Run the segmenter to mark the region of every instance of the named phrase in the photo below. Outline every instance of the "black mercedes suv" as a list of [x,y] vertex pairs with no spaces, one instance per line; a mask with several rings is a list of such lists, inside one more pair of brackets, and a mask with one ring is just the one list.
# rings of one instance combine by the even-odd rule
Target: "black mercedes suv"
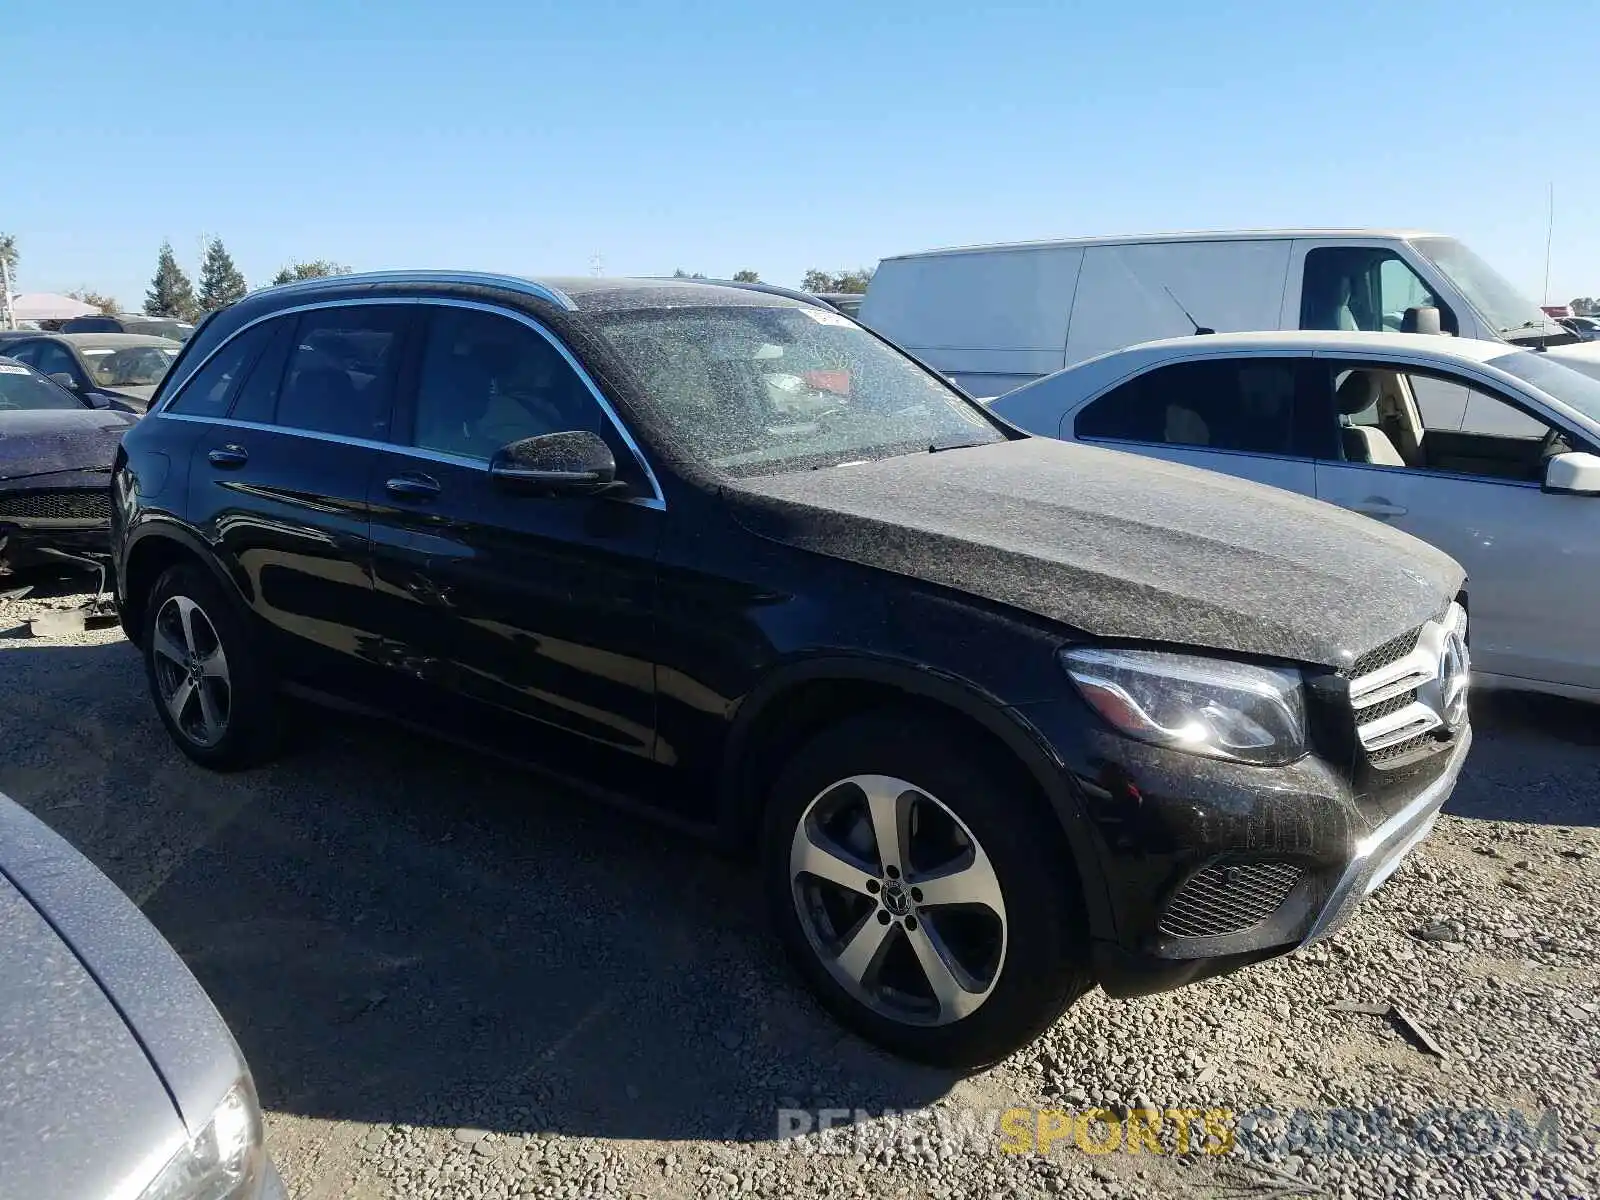
[[358,706],[461,743],[529,762],[753,852],[786,951],[825,1004],[854,1029],[904,1055],[964,1068],[989,1063],[1028,1042],[1094,983],[1119,996],[1154,991],[1288,951],[1332,930],[1428,831],[1468,751],[1463,573],[1443,554],[1373,522],[1273,489],[1164,462],[1025,436],[847,317],[799,292],[697,281],[524,279],[460,273],[399,272],[311,281],[258,292],[213,316],[192,337],[115,464],[113,528],[122,622],[144,656],[159,717],[191,759],[222,770],[259,761],[273,750],[284,693]]

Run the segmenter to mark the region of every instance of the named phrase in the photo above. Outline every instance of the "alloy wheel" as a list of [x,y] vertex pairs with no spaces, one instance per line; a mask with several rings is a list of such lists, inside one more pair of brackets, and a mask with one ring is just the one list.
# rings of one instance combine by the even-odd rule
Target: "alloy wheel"
[[810,801],[793,834],[789,863],[794,902],[807,940],[835,980],[856,1000],[882,1016],[908,1025],[943,1026],[971,1015],[990,997],[1004,966],[1008,929],[1004,899],[992,864],[971,830],[950,808],[927,791],[899,778],[858,774],[833,783]]
[[227,732],[232,706],[232,689],[227,658],[213,623],[196,601],[177,594],[168,598],[157,613],[151,650],[160,698],[177,730],[197,746],[208,748],[217,745]]

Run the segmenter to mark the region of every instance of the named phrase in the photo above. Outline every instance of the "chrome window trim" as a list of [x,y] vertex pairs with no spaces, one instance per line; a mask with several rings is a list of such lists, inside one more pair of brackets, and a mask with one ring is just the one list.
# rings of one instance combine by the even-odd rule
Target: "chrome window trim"
[[[588,373],[559,339],[536,319],[506,307],[480,301],[443,297],[369,297],[328,300],[281,308],[262,315],[239,327],[209,352],[191,372],[144,418],[177,420],[278,433],[400,453],[453,465],[479,467],[487,473],[489,460],[432,451],[425,448],[234,419],[169,412],[191,382],[228,344],[256,326],[282,317],[330,308],[401,304],[461,308],[489,313],[521,323],[543,337],[558,353],[579,378],[629,450],[651,486],[653,496],[629,497],[626,502],[663,511],[667,508],[664,493],[649,460],[608,399],[603,395]],[[412,273],[402,278],[416,278]]]

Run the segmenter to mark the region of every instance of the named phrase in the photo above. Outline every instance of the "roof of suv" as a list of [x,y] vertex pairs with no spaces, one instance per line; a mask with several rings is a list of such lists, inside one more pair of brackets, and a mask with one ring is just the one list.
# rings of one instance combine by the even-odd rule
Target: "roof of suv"
[[253,293],[251,299],[287,294],[306,295],[359,288],[413,284],[434,286],[455,284],[513,291],[543,300],[569,312],[593,313],[647,308],[706,305],[795,306],[823,307],[815,297],[775,286],[702,279],[578,276],[534,278],[466,271],[400,270],[324,277],[287,284]]

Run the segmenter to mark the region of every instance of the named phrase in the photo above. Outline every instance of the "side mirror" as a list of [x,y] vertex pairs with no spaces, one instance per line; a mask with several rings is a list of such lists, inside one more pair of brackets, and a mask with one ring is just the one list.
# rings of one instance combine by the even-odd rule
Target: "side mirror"
[[578,495],[593,494],[608,490],[615,484],[616,463],[609,446],[595,433],[588,431],[573,431],[534,436],[510,443],[496,452],[490,462],[490,474],[495,483],[504,489],[521,493]]
[[82,400],[93,408],[98,409],[107,409],[111,407],[111,403],[108,397],[99,393],[91,393],[85,396],[79,396]]
[[1553,493],[1583,495],[1600,495],[1600,456],[1584,452],[1570,452],[1557,455],[1548,460],[1545,473],[1544,490]]
[[1428,305],[1408,308],[1403,313],[1401,324],[1401,332],[1429,335],[1440,335],[1442,331],[1440,310],[1434,306]]
[[48,376],[55,384],[75,393],[80,392],[79,384],[75,376],[68,372],[55,372]]

